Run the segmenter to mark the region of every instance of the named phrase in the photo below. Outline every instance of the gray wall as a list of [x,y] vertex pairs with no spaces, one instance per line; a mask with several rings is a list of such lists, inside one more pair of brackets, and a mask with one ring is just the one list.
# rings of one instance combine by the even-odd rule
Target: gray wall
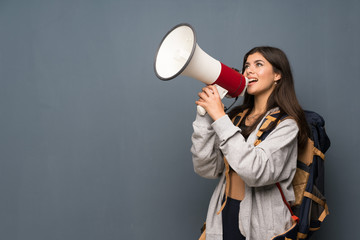
[[358,151],[359,127],[360,47],[360,2],[355,0],[340,1],[330,0],[257,0],[251,1],[176,0],[0,0],[0,239],[14,240],[145,239],[196,239],[205,216],[210,195],[217,181],[202,179],[193,172],[190,150],[196,95],[204,84],[182,76],[170,82],[163,82],[154,77],[153,60],[161,39],[167,31],[178,23],[185,22],[191,23],[197,32],[198,42],[202,49],[228,66],[241,67],[242,56],[251,48],[258,45],[270,45],[282,48],[290,59],[296,81],[296,89],[302,106],[320,113],[326,120],[328,133],[332,141],[326,162],[326,190],[331,213],[315,239],[344,239],[355,236],[359,211],[359,193],[357,185],[360,181]]

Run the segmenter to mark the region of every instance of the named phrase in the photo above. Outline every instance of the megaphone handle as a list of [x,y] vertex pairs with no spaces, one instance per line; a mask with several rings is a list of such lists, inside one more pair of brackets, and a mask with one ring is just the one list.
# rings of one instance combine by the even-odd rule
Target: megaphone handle
[[[216,84],[214,85],[217,89],[221,100],[222,99],[223,99],[227,93],[228,91],[225,89]],[[197,108],[197,112],[202,116],[204,116],[206,114],[206,110],[202,107],[198,105]]]

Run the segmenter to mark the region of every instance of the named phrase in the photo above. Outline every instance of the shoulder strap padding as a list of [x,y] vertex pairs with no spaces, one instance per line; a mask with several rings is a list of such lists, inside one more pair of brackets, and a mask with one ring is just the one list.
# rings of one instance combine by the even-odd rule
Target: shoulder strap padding
[[[274,122],[277,120],[277,116],[280,112],[281,111],[276,111],[266,116],[259,129],[256,135],[257,137],[257,139],[254,143],[255,147],[256,146],[261,143],[261,142],[264,138],[264,137],[262,138],[263,135],[268,126],[273,122]],[[278,124],[282,121],[291,117],[285,117],[281,119],[276,123]]]

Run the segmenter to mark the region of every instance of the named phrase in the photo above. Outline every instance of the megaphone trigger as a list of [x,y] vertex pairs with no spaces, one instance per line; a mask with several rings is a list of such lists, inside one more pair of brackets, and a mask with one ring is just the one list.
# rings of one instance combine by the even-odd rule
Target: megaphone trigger
[[228,91],[224,88],[220,87],[220,86],[216,84],[214,85],[217,89],[220,97],[222,99],[227,95]]
[[[226,95],[228,92],[227,90],[223,88],[216,84],[213,85],[216,87],[216,88],[220,97],[220,99],[223,99]],[[206,114],[206,110],[202,107],[198,105],[197,108],[198,113],[202,116],[204,116]]]

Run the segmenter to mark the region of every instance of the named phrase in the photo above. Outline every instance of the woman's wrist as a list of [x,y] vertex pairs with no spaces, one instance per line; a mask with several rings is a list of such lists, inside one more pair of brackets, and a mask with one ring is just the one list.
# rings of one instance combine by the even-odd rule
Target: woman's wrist
[[213,116],[211,116],[214,121],[215,121],[221,118],[227,114],[224,112],[219,112],[217,113],[211,115]]

